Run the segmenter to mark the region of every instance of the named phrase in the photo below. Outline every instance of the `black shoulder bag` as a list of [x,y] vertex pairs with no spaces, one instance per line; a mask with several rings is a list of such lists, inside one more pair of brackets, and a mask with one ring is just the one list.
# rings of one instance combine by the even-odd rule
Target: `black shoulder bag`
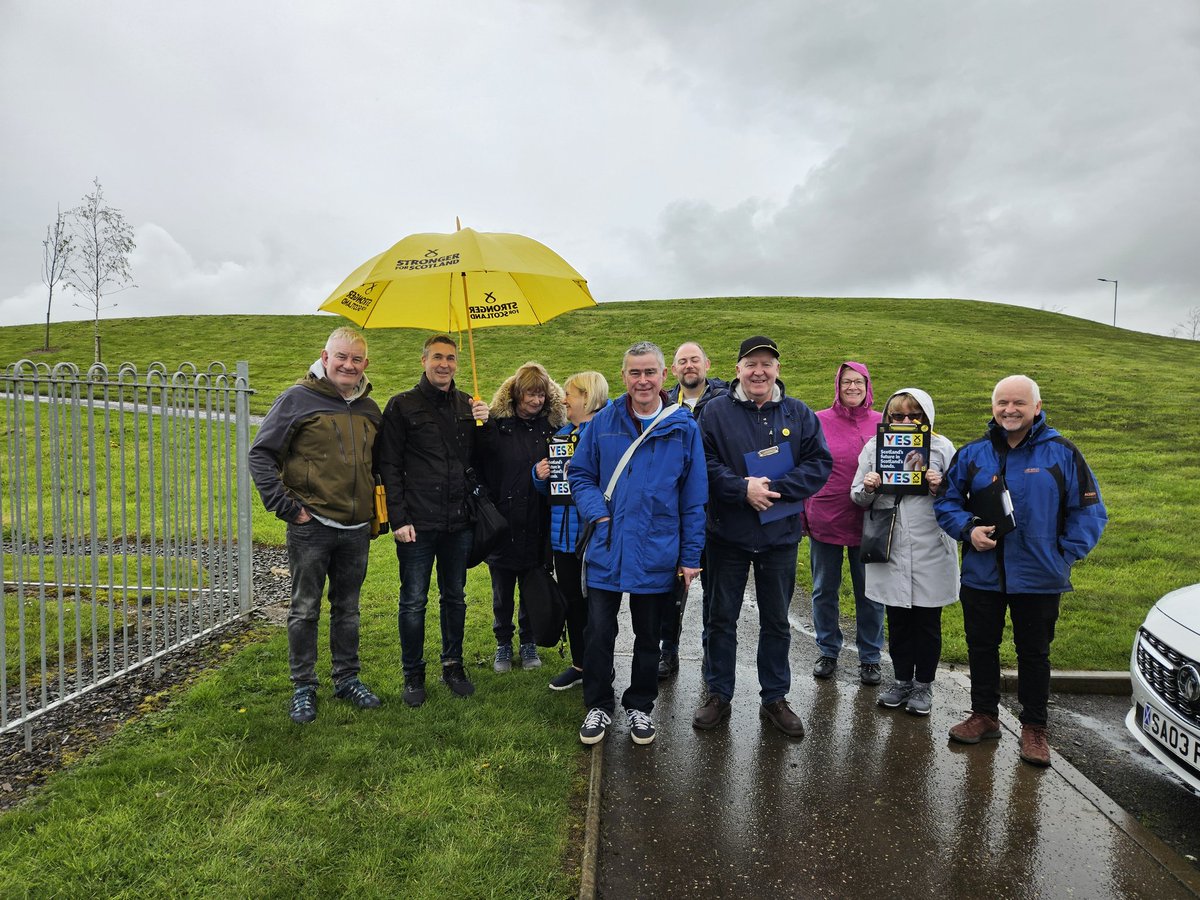
[[862,536],[859,549],[861,562],[866,563],[881,563],[889,561],[894,531],[896,514],[903,495],[899,495],[893,505],[886,507],[879,507],[874,504],[864,513]]

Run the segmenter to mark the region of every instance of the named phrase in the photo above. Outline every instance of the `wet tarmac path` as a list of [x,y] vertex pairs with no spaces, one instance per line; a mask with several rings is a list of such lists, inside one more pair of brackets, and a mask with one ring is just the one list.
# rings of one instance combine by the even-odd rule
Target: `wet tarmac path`
[[[859,685],[855,653],[843,650],[839,672],[826,682],[810,676],[817,654],[810,637],[793,632],[791,705],[806,723],[806,737],[790,740],[760,718],[755,656],[758,611],[752,600],[746,601],[740,626],[737,689],[731,719],[710,733],[693,730],[690,717],[704,697],[700,675],[699,601],[695,597],[686,614],[680,672],[662,685],[654,716],[659,736],[650,747],[633,746],[621,715],[604,743],[597,895],[607,898],[676,897],[1087,897],[1193,897],[1200,880],[1184,861],[1133,822],[1059,756],[1053,769],[1042,771],[1019,762],[1015,720],[1005,711],[1003,739],[969,747],[949,743],[946,733],[970,705],[965,679],[950,673],[935,685],[934,711],[927,719],[877,707],[876,689]],[[626,617],[618,643],[617,695],[626,686],[632,637]],[[797,598],[793,619],[807,618],[806,601]]]

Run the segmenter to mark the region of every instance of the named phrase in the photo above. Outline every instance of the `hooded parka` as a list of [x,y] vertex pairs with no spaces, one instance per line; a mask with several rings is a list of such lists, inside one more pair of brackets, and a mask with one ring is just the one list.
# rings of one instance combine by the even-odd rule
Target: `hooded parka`
[[[944,607],[958,600],[958,561],[957,544],[939,527],[934,513],[933,498],[929,493],[899,495],[879,492],[866,492],[863,485],[866,474],[876,470],[876,438],[872,437],[862,449],[850,492],[853,502],[864,508],[873,506],[884,508],[898,504],[890,554],[887,562],[865,564],[866,594],[871,600],[893,607]],[[930,395],[921,389],[907,387],[895,392],[908,394],[915,398],[924,412],[932,434],[929,469],[947,473],[956,448],[947,438],[933,431],[935,408]]]
[[[867,365],[846,360],[835,373],[833,406],[816,413],[833,460],[832,473],[824,486],[805,503],[806,532],[814,539],[823,543],[846,547],[857,547],[861,539],[863,511],[850,497],[850,490],[863,446],[875,437],[882,414],[873,408],[873,388]],[[858,373],[866,380],[864,402],[855,408],[844,405],[840,398],[840,381],[847,370]]]

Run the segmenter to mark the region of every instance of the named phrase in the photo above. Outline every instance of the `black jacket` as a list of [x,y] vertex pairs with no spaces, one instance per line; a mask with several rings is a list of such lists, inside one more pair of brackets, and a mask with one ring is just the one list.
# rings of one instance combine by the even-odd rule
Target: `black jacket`
[[[693,417],[698,419],[703,409],[712,399],[727,392],[729,387],[728,383],[718,378],[710,377],[706,379],[705,390],[692,409]],[[678,403],[686,408],[686,405],[681,398],[681,385],[677,383],[666,392],[671,403]]]
[[[471,518],[465,502],[470,490],[464,464],[475,459],[479,430],[472,415],[470,396],[456,389],[453,381],[448,391],[437,390],[423,374],[415,387],[392,397],[385,407],[376,453],[377,465],[386,489],[389,520],[393,530],[410,524],[418,531],[458,531],[471,527]],[[457,446],[448,446],[446,436],[448,429],[454,436]]]
[[490,566],[520,573],[549,559],[549,506],[545,497],[536,489],[533,478],[533,469],[537,462],[548,455],[548,439],[567,420],[562,388],[551,379],[545,404],[537,416],[528,420],[516,416],[514,396],[515,376],[511,376],[501,385],[491,403],[489,426],[480,437],[480,472],[490,497],[510,525],[509,533],[487,560]]

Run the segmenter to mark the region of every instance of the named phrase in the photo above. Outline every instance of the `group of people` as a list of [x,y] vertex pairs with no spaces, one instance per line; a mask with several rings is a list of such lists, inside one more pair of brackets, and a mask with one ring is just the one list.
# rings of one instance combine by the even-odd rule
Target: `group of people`
[[[473,494],[486,493],[509,524],[508,534],[487,558],[493,590],[494,671],[542,665],[517,588],[523,572],[550,565],[565,598],[570,664],[548,684],[557,691],[581,685],[586,712],[578,735],[585,745],[603,741],[617,713],[614,656],[620,606],[628,595],[634,654],[621,705],[634,743],[652,743],[658,682],[679,670],[680,617],[692,581],[701,578],[704,699],[691,720],[703,732],[729,717],[735,689],[737,626],[751,569],[759,615],[757,666],[761,718],[790,738],[804,736],[804,723],[790,705],[789,622],[801,538],[808,534],[818,679],[835,675],[843,642],[838,603],[845,561],[854,595],[860,681],[881,686],[885,619],[894,677],[876,698],[882,707],[929,715],[941,645],[941,609],[962,602],[972,683],[970,716],[950,730],[951,739],[968,744],[999,737],[999,651],[1007,611],[1018,659],[1022,760],[1050,765],[1046,728],[1050,644],[1071,566],[1095,546],[1107,519],[1094,476],[1076,447],[1046,424],[1037,383],[1018,374],[996,384],[987,434],[959,449],[934,430],[935,404],[928,391],[908,386],[892,393],[877,412],[868,367],[848,360],[835,372],[833,405],[816,413],[784,388],[777,342],[761,334],[742,341],[730,383],[709,376],[711,361],[695,341],[679,346],[670,369],[677,383],[665,391],[668,370],[662,349],[650,342],[635,342],[622,357],[623,394],[610,401],[608,381],[595,370],[573,374],[560,386],[534,361],[519,368],[486,404],[456,389],[457,344],[448,334],[425,341],[419,384],[379,407],[369,396],[367,341],[354,329],[338,328],[304,378],[276,399],[250,450],[251,471],[266,508],[285,521],[293,593],[288,619],[293,721],[316,719],[316,644],[321,596],[328,580],[333,695],[360,708],[377,707],[380,699],[358,678],[359,595],[367,564],[373,491],[382,482],[399,564],[399,628],[406,705],[418,707],[426,700],[424,647],[427,598],[435,564],[440,601],[441,681],[460,698],[475,692],[463,664],[466,577],[473,541]],[[875,462],[880,423],[925,425],[931,441],[920,494],[889,491]],[[885,558],[867,563],[860,556],[864,515],[889,519],[891,542]],[[1008,523],[981,519],[978,496],[1003,488],[1014,512]],[[552,477],[549,449],[552,442],[570,458]]]

